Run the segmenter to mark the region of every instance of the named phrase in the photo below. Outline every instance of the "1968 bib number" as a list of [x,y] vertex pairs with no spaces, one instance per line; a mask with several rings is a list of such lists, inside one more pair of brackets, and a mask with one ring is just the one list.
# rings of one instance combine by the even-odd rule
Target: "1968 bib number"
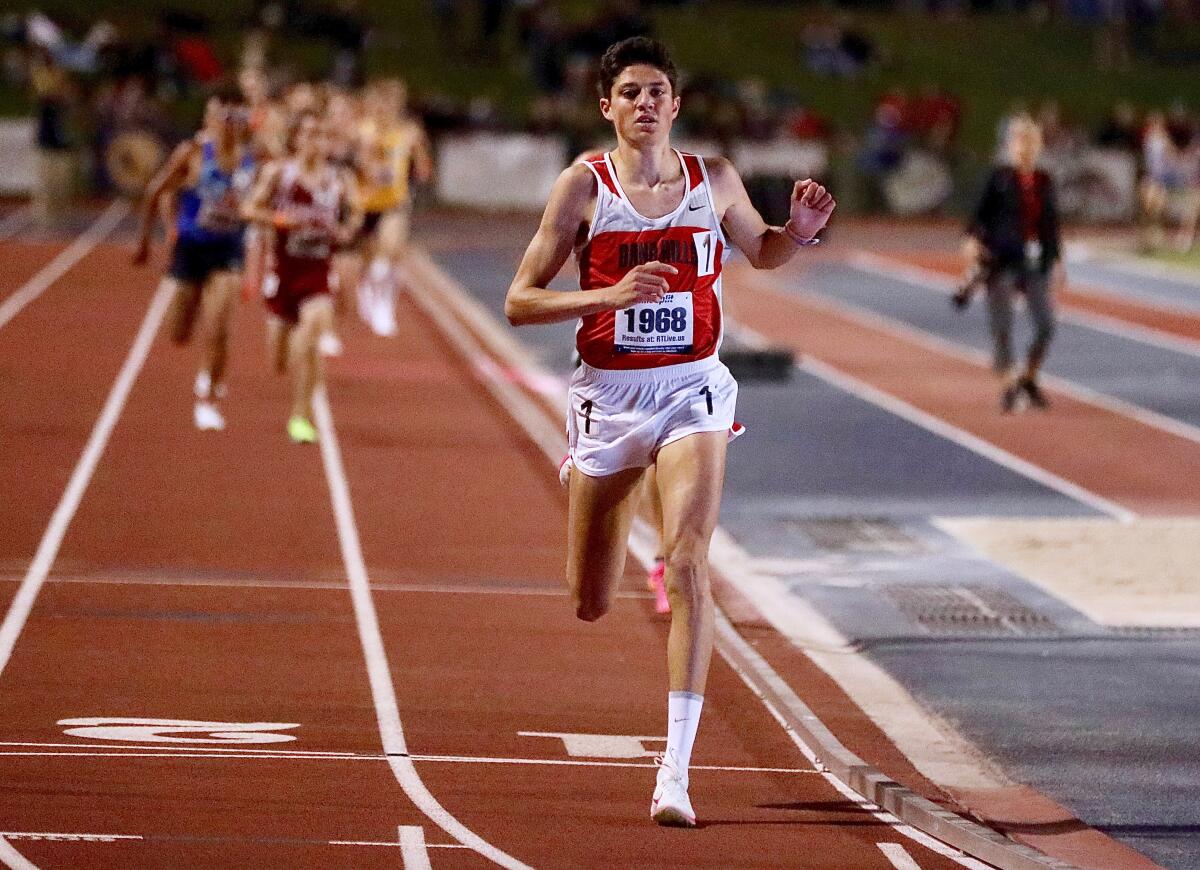
[[643,303],[615,311],[614,348],[619,352],[687,353],[693,349],[693,294],[689,292],[666,293],[660,303]]

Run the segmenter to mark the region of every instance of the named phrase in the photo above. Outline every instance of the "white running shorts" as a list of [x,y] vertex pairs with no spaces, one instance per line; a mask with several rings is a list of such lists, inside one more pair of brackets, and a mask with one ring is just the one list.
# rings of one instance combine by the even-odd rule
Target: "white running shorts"
[[702,360],[664,368],[637,370],[603,370],[583,364],[573,374],[568,391],[568,451],[574,465],[589,476],[602,477],[633,467],[645,468],[654,463],[659,449],[690,434],[713,431],[729,431],[733,425],[738,386],[727,367],[714,355]]

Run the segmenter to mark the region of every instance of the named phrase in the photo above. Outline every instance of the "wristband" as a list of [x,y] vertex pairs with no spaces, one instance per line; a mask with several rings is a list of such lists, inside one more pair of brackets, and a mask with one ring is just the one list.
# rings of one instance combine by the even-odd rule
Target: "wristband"
[[788,237],[792,241],[799,246],[812,246],[820,243],[820,238],[814,237],[807,239],[800,237],[793,231],[791,218],[783,226],[784,232]]

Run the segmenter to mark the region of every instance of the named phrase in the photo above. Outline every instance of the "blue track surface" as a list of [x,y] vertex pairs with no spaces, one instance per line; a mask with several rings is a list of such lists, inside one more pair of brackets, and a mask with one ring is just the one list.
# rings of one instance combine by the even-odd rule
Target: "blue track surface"
[[1149,303],[1188,309],[1200,315],[1200,277],[1192,281],[1181,277],[1150,275],[1100,262],[1071,263],[1068,269],[1071,280],[1091,285],[1098,289],[1120,296]]
[[[1196,426],[1200,426],[1200,357],[1105,333],[1089,327],[1061,321],[1044,370],[1091,389]],[[791,292],[820,294],[891,318],[929,334],[990,355],[992,349],[981,299],[964,314],[953,311],[945,294],[916,286],[910,281],[885,277],[842,264],[819,264],[810,269],[802,279],[781,279],[776,285]],[[1014,351],[1021,352],[1031,337],[1027,319],[1018,312]]]

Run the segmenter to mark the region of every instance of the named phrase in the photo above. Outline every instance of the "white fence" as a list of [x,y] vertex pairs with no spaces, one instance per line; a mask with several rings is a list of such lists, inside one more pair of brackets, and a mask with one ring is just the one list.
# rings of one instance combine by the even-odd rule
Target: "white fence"
[[30,119],[20,118],[0,119],[0,195],[27,195],[33,190],[36,177],[36,159],[34,122]]

